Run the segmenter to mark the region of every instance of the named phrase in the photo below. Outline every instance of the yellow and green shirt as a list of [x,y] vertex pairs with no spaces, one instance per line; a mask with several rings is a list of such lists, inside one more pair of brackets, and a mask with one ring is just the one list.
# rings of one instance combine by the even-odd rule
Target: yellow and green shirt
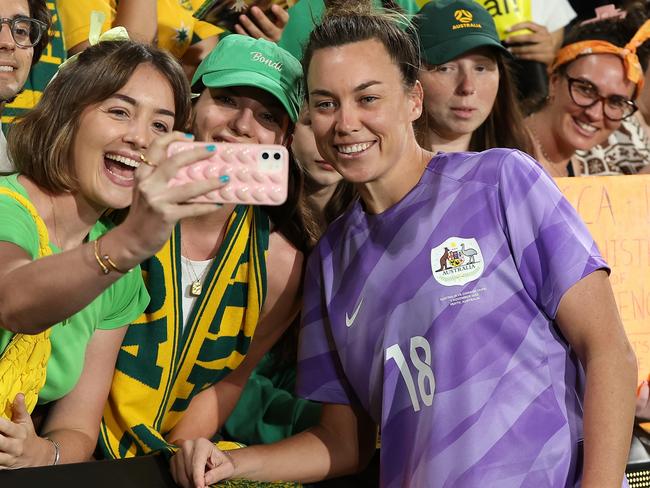
[[[158,30],[158,46],[169,51],[178,58],[182,57],[189,46],[211,36],[217,36],[222,33],[222,29],[205,22],[200,21],[192,17],[195,10],[202,4],[202,0],[157,0]],[[61,16],[66,48],[71,48],[88,39],[91,11],[100,11],[106,13],[106,20],[102,31],[110,29],[115,18],[118,0],[86,0],[82,2],[75,0],[58,0],[57,5]]]

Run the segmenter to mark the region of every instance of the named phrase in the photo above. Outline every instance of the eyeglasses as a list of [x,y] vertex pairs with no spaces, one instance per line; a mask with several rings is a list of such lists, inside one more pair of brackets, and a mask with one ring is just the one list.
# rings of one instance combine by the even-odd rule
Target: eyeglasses
[[3,24],[8,24],[13,38],[17,46],[24,48],[34,47],[40,40],[47,26],[44,22],[28,17],[16,17],[14,18],[0,18],[0,31],[2,28]]
[[612,95],[608,97],[602,96],[596,86],[592,83],[584,79],[575,78],[565,75],[568,81],[569,94],[574,103],[583,108],[590,108],[601,100],[603,104],[603,112],[606,118],[613,121],[620,121],[629,117],[636,112],[638,108],[633,101],[618,95]]

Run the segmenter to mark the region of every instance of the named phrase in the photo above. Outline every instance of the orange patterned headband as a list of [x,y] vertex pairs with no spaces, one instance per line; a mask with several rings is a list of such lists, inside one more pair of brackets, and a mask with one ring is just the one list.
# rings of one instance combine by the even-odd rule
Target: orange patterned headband
[[606,41],[596,40],[590,40],[578,42],[565,46],[559,50],[549,71],[554,72],[558,67],[574,60],[580,56],[591,54],[602,54],[606,53],[620,56],[624,63],[627,78],[637,85],[637,94],[641,91],[644,82],[643,71],[636,52],[637,48],[644,42],[650,38],[650,20],[647,20],[640,28],[626,46],[621,48]]

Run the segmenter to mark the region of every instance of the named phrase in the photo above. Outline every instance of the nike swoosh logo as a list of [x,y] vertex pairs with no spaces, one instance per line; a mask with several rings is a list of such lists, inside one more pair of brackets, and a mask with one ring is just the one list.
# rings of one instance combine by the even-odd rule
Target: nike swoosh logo
[[345,317],[346,321],[346,325],[348,328],[352,326],[353,325],[360,310],[361,306],[363,302],[363,297],[362,297],[355,309],[352,315],[353,316],[348,316],[347,312],[346,311]]

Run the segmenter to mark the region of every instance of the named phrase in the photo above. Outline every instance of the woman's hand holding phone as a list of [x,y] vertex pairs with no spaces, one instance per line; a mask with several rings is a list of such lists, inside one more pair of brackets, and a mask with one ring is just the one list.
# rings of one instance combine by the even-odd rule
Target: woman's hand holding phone
[[[277,42],[281,39],[284,29],[288,23],[289,19],[289,15],[287,11],[279,5],[273,4],[269,10],[265,11],[256,6],[251,7],[248,14],[240,15],[238,23],[233,26],[236,33],[249,36],[258,39],[262,38],[273,42]],[[269,17],[269,11],[273,14],[273,18]]]
[[190,202],[195,198],[222,188],[228,184],[228,177],[224,175],[189,181],[181,185],[170,187],[170,182],[182,168],[207,158],[215,151],[216,146],[208,144],[198,145],[190,150],[168,156],[168,146],[177,141],[192,141],[193,137],[178,131],[157,138],[141,156],[142,162],[136,171],[136,182],[128,215],[124,221],[114,232],[120,232],[119,241],[125,247],[133,262],[125,262],[124,267],[130,268],[156,253],[167,241],[175,225],[180,219],[204,215],[215,211],[216,207],[214,203],[202,203]]

